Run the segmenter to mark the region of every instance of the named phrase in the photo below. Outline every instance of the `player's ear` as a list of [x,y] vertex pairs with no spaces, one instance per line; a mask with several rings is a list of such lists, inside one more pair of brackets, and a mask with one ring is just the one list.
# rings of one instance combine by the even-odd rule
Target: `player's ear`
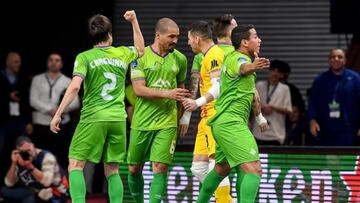
[[160,38],[160,34],[157,30],[155,33],[155,38],[159,39]]
[[200,37],[199,36],[195,36],[196,43],[199,44],[200,44]]
[[244,39],[242,39],[240,43],[241,45],[242,46],[247,47],[248,45],[248,40]]

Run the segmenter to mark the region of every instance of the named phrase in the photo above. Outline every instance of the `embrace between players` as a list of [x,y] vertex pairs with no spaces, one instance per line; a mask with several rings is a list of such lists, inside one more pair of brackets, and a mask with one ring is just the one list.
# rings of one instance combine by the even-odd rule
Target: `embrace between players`
[[[151,161],[154,175],[150,189],[150,203],[160,203],[166,191],[168,166],[172,163],[178,134],[185,135],[190,121],[191,112],[201,107],[201,119],[198,128],[191,171],[199,180],[202,186],[197,202],[207,203],[215,192],[216,201],[223,203],[231,202],[230,183],[227,177],[233,167],[237,173],[236,187],[238,202],[254,202],[260,182],[261,169],[257,144],[248,127],[249,116],[253,111],[260,128],[264,131],[267,127],[267,121],[261,114],[259,100],[255,87],[256,71],[267,68],[270,63],[268,59],[258,57],[261,41],[252,25],[237,25],[235,20],[230,14],[214,18],[213,29],[217,38],[217,44],[213,42],[211,25],[203,20],[190,25],[188,32],[188,43],[195,54],[192,69],[190,91],[185,88],[187,65],[187,57],[175,49],[180,32],[177,24],[171,18],[160,18],[155,25],[155,38],[152,44],[145,47],[143,37],[134,11],[127,11],[123,17],[132,24],[134,46],[113,47],[112,25],[109,19],[102,15],[95,15],[89,21],[89,31],[94,47],[77,55],[74,65],[73,78],[51,123],[51,131],[58,133],[62,114],[78,92],[83,82],[84,89],[83,104],[80,120],[73,136],[69,151],[69,178],[72,203],[84,203],[86,191],[83,170],[86,161],[97,163],[102,160],[104,164],[104,172],[108,182],[108,193],[110,202],[123,202],[123,185],[118,172],[118,164],[127,160],[129,167],[128,183],[131,194],[137,203],[144,203],[144,180],[142,172],[145,161]],[[137,97],[132,118],[128,152],[126,153],[126,114],[124,102],[125,92],[125,80],[127,71],[131,72],[131,80],[134,92]],[[185,111],[178,121],[178,104],[182,104]],[[199,87],[201,96],[195,100]]]

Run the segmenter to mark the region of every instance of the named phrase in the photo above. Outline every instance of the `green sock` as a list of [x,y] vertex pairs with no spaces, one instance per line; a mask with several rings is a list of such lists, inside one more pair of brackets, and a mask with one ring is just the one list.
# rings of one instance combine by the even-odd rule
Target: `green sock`
[[70,192],[71,198],[73,203],[85,203],[86,187],[84,175],[82,170],[73,170],[69,172]]
[[218,186],[225,177],[221,176],[220,176],[214,169],[210,171],[204,180],[201,188],[199,196],[196,202],[199,203],[209,203],[209,202],[211,198]]
[[150,203],[160,203],[164,196],[166,190],[167,182],[167,173],[161,173],[157,174],[154,174],[154,175],[150,188]]
[[144,179],[142,174],[133,176],[134,175],[128,174],[128,184],[130,192],[136,203],[144,203]]
[[243,178],[241,185],[241,187],[236,189],[240,190],[240,195],[241,199],[240,203],[254,203],[258,192],[258,190],[260,183],[261,178],[259,175],[251,173],[246,173]]
[[116,173],[111,175],[107,178],[108,182],[108,195],[111,203],[122,203],[123,201],[123,184],[121,179],[118,173]]
[[246,174],[242,171],[243,170],[238,167],[240,166],[236,167],[237,178],[236,185],[237,190],[236,188],[237,198],[237,202],[240,202],[240,196],[241,186],[243,179],[245,175]]

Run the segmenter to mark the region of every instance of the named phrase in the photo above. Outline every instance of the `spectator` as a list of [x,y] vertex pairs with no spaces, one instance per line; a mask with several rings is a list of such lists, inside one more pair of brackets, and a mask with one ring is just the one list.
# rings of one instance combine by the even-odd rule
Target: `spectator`
[[330,67],[328,71],[320,74],[314,81],[311,90],[309,101],[308,118],[310,122],[309,128],[311,135],[315,137],[315,145],[330,146],[353,146],[356,138],[360,136],[360,78],[357,73],[345,67],[346,60],[344,50],[337,48],[335,48],[330,51],[329,63]]
[[1,190],[2,193],[5,200],[13,203],[17,202],[24,203],[46,202],[55,203],[65,202],[68,186],[66,176],[62,175],[60,168],[53,154],[49,152],[35,147],[29,138],[25,136],[19,136],[15,143],[16,149],[12,152],[11,157],[12,163],[5,178],[5,185]]
[[[9,168],[8,167],[10,163],[8,160],[12,149],[9,145],[5,145],[5,143],[14,143],[17,137],[24,133],[28,134],[32,134],[32,129],[30,109],[28,99],[28,81],[21,72],[21,58],[18,52],[9,52],[7,56],[5,69],[0,70],[0,85],[1,89],[0,104],[0,169]],[[5,170],[0,170],[0,180],[5,176]]]
[[305,130],[305,123],[304,119],[305,111],[305,103],[299,89],[293,84],[288,82],[288,78],[291,71],[291,68],[288,63],[280,60],[274,60],[271,62],[274,67],[279,67],[279,70],[281,70],[283,76],[280,81],[288,86],[290,91],[291,101],[293,111],[286,116],[286,136],[285,145],[303,145],[304,134]]
[[58,159],[59,163],[62,167],[68,166],[67,155],[71,139],[71,128],[69,111],[70,112],[80,107],[78,96],[71,104],[62,117],[61,127],[62,131],[60,136],[55,136],[50,130],[50,122],[56,111],[63,95],[71,80],[71,79],[60,72],[63,65],[61,54],[53,52],[48,56],[47,65],[47,71],[35,76],[32,81],[30,91],[30,104],[34,110],[32,114],[33,116],[34,131],[33,140],[36,145],[41,148],[51,150]]
[[280,67],[279,70],[280,70],[284,73],[282,73],[283,76],[280,81],[285,84],[288,85],[290,91],[291,99],[292,106],[297,106],[299,111],[302,113],[306,112],[305,111],[305,103],[303,98],[301,94],[299,89],[293,84],[287,81],[291,71],[291,68],[288,63],[285,62],[280,60],[274,60],[270,63],[272,63],[274,67]]
[[[285,120],[286,115],[292,112],[291,98],[289,88],[288,86],[280,82],[283,77],[284,70],[282,66],[276,66],[275,67],[276,63],[271,62],[269,75],[267,81],[261,81],[256,84],[256,88],[259,93],[261,105],[261,110],[269,123],[269,128],[262,133],[257,125],[252,125],[253,133],[257,140],[258,145],[279,145],[284,144],[285,139],[286,135]],[[255,123],[254,121],[251,123]]]
[[287,128],[287,138],[285,143],[288,145],[304,145],[305,141],[304,142],[305,137],[306,127],[306,122],[304,118],[304,113],[300,110],[299,106],[293,105],[292,108],[292,113],[291,113],[287,116],[288,122],[287,124],[289,125]]

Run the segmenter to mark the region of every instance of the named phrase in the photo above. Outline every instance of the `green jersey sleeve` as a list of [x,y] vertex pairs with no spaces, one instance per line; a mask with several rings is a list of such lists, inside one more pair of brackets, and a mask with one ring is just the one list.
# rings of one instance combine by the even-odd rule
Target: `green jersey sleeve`
[[[240,56],[236,58],[231,58],[234,59],[230,62],[231,64],[231,65],[227,67],[227,72],[231,77],[235,77],[239,76],[239,71],[241,67],[241,65],[246,64],[250,64],[251,62],[248,57],[242,56]],[[237,60],[234,60],[235,59]]]
[[126,58],[127,59],[125,59],[127,63],[129,63],[136,60],[138,57],[138,53],[137,49],[133,46],[127,46],[129,47],[123,46],[119,46],[121,47],[117,47],[118,50],[125,54]]
[[145,75],[143,70],[144,66],[143,68],[143,63],[141,59],[137,59],[139,60],[134,61],[130,64],[131,72],[131,80],[143,80],[145,79]]
[[80,53],[76,58],[74,64],[73,76],[79,76],[84,79],[86,77],[87,71],[87,67],[86,62]]
[[201,63],[203,59],[203,54],[201,53],[197,53],[199,54],[195,55],[193,60],[192,67],[192,72],[200,72],[201,64]]
[[177,80],[178,84],[183,83],[185,81],[187,73],[187,59],[184,55],[180,55],[179,60],[179,72],[177,76]]

